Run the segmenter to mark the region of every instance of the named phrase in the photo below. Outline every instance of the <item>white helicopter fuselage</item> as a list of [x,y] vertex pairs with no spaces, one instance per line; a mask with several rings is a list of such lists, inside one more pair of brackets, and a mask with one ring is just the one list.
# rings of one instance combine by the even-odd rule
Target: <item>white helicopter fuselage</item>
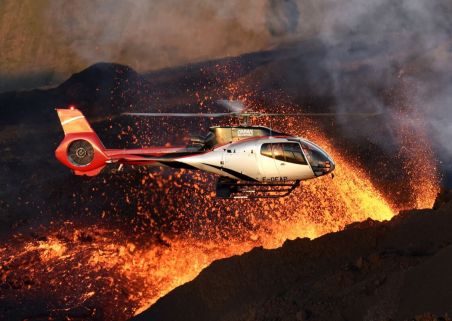
[[[245,181],[270,182],[308,180],[328,173],[334,170],[334,163],[330,157],[322,150],[317,146],[306,140],[294,137],[288,138],[281,138],[268,137],[264,138],[252,138],[231,143],[216,147],[211,150],[198,154],[176,158],[173,160],[192,167],[221,176],[236,180]],[[321,155],[324,165],[320,171],[318,165],[319,160],[312,156],[312,150],[308,150],[309,147],[315,148],[318,155]]]

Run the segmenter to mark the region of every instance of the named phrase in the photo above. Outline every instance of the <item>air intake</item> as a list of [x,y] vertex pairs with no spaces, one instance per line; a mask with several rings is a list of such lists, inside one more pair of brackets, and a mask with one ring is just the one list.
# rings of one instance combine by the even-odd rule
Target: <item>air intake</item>
[[76,140],[71,142],[68,148],[67,152],[68,158],[71,163],[76,166],[84,166],[89,165],[92,161],[94,157],[94,150],[92,146],[88,141],[84,140]]

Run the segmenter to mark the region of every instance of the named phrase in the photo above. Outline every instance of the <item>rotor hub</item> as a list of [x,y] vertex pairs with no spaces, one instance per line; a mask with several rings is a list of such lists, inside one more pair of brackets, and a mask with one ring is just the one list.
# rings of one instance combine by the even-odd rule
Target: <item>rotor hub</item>
[[67,152],[68,158],[71,163],[76,166],[85,166],[90,164],[94,158],[94,149],[90,142],[85,140],[81,139],[80,140],[76,140],[70,143]]

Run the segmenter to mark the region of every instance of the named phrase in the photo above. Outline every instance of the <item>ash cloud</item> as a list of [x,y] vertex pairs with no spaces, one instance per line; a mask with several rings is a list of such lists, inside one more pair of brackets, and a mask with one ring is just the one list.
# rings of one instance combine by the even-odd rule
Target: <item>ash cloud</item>
[[[296,36],[299,28],[296,0],[276,1],[271,0],[229,1],[205,0],[93,0],[29,1],[24,3],[13,0],[5,0],[0,3],[0,43],[2,47],[0,63],[2,74],[0,81],[0,91],[31,88],[44,85],[55,85],[71,75],[97,62],[114,62],[128,65],[140,72],[146,72],[162,68],[264,50],[279,43],[288,37]],[[30,82],[22,82],[12,81],[31,73],[38,74],[51,71],[51,79],[38,78]]]
[[262,50],[274,42],[276,36],[280,38],[296,30],[297,17],[292,14],[297,5],[293,0],[280,3],[266,0],[241,1],[187,0],[110,0],[104,1],[82,0],[75,2],[65,1],[53,2],[48,11],[48,16],[54,18],[59,30],[70,43],[72,50],[86,62],[111,61],[128,64],[142,72],[191,62],[236,55],[247,52]]
[[298,25],[299,27],[300,14],[299,10],[298,5],[295,0],[286,0],[282,1],[276,0],[268,0],[269,9],[267,12],[267,27],[270,33],[275,36],[279,36],[296,32]]
[[[361,0],[340,1],[324,0],[317,3],[317,9],[314,19],[320,19],[316,29],[316,36],[327,48],[322,63],[329,75],[338,110],[342,112],[363,111],[384,111],[388,128],[403,124],[414,132],[420,130],[418,120],[409,118],[420,114],[425,118],[432,134],[433,145],[437,144],[439,158],[447,168],[452,158],[452,64],[452,5],[451,1],[437,0],[428,1],[416,0],[404,0],[400,1],[380,0],[373,1]],[[407,118],[397,117],[397,110],[407,105],[412,111]],[[356,119],[341,119],[344,128],[352,128]],[[373,126],[368,126],[361,134],[372,137]],[[389,140],[378,136],[375,141],[383,145]],[[306,17],[316,11],[303,13]]]

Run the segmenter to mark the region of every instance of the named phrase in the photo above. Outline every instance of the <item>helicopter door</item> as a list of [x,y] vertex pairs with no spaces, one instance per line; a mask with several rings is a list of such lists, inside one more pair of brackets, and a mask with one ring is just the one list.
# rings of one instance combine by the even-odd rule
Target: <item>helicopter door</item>
[[301,149],[300,143],[294,142],[285,142],[281,143],[273,144],[273,151],[275,159],[275,163],[278,170],[280,176],[282,180],[294,180],[312,178],[312,172]]
[[223,157],[223,170],[228,172],[233,175],[245,181],[258,179],[259,174],[256,162],[255,144],[241,144],[239,145],[232,145],[228,146],[228,148],[224,150]]
[[259,167],[260,177],[262,181],[272,181],[279,180],[279,172],[276,166],[274,157],[273,156],[273,148],[272,148],[274,144],[270,143],[263,143],[260,148],[259,163]]

